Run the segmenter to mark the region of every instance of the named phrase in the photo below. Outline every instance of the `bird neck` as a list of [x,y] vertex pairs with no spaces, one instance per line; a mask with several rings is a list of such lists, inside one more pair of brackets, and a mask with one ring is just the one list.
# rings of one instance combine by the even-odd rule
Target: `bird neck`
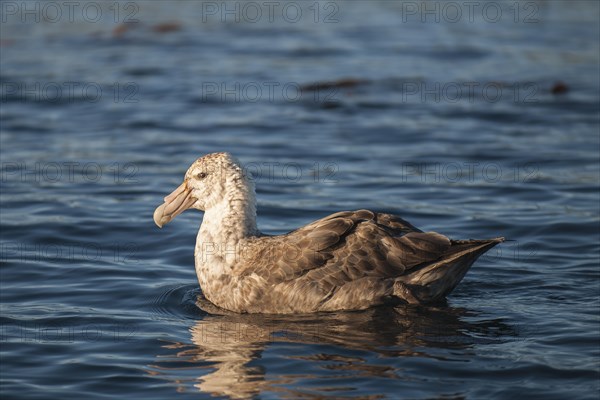
[[256,208],[254,198],[231,196],[205,211],[203,222],[200,228],[200,233],[204,240],[211,240],[216,243],[227,244],[237,243],[240,240],[257,234],[256,215]]
[[242,176],[227,179],[225,183],[225,195],[221,201],[207,208],[197,237],[195,253],[197,274],[210,275],[229,274],[235,265],[241,251],[244,239],[259,235],[256,222],[256,206],[254,186],[250,180]]

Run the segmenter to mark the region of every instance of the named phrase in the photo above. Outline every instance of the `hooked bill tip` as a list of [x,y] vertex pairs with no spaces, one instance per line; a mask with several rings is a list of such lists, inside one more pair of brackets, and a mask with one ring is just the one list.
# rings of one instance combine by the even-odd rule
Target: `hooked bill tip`
[[157,207],[153,215],[153,219],[156,225],[160,228],[162,228],[164,224],[162,220],[164,217],[164,213],[165,203],[164,203]]

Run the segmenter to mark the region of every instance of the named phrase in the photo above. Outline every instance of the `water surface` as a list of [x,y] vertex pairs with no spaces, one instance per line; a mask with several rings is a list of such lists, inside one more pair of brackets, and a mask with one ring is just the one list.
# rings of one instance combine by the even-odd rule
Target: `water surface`
[[[518,17],[506,2],[498,22],[476,11],[472,22],[466,14],[455,22],[414,14],[405,2],[320,2],[317,23],[307,2],[297,23],[280,16],[251,23],[245,13],[238,23],[210,13],[195,2],[139,2],[118,4],[118,19],[106,2],[103,17],[95,23],[76,13],[72,23],[64,13],[58,22],[26,20],[12,14],[2,23],[1,192],[1,394],[3,398],[222,398],[337,397],[429,399],[597,398],[600,389],[599,248],[599,12],[597,2],[520,1]],[[435,230],[455,238],[506,237],[512,239],[482,257],[443,306],[380,308],[361,312],[290,316],[230,315],[204,302],[193,270],[193,245],[202,214],[188,211],[160,231],[152,222],[153,210],[178,183],[195,158],[213,151],[230,151],[256,176],[260,230],[280,234],[336,211],[365,208],[398,214],[424,230]],[[121,24],[132,11],[139,25]]]

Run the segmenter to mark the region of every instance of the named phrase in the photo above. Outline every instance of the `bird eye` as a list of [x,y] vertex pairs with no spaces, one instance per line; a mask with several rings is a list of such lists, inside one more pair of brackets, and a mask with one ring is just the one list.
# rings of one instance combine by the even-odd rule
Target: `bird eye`
[[198,174],[197,173],[197,178],[200,179],[204,179],[207,175],[206,173],[202,172]]

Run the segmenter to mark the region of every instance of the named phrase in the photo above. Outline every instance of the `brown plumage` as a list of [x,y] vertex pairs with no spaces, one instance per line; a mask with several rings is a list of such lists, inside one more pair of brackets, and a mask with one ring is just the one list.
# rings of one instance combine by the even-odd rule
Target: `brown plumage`
[[[206,297],[220,307],[237,312],[262,313],[304,313],[308,312],[363,309],[373,306],[400,302],[417,303],[429,303],[441,300],[453,290],[477,258],[504,239],[476,240],[452,240],[438,233],[421,231],[399,217],[365,210],[340,212],[321,219],[285,235],[265,236],[256,229],[254,188],[235,160],[225,152],[197,160],[186,175],[186,180],[155,212],[155,220],[160,227],[182,211],[172,204],[184,209],[190,207],[207,211],[196,244],[196,269],[200,284]],[[214,170],[215,162],[221,172],[221,182],[199,183],[189,181],[200,175],[204,181],[209,166]],[[212,195],[213,201],[192,201]]]
[[316,221],[302,228],[281,236],[264,236],[248,241],[245,249],[241,252],[236,275],[242,280],[253,275],[259,275],[265,283],[260,293],[248,296],[260,299],[256,304],[247,304],[245,312],[303,312],[364,309],[371,306],[402,301],[410,303],[430,303],[443,299],[458,284],[474,261],[483,253],[502,241],[502,238],[487,240],[453,241],[435,232],[423,232],[396,216],[360,210],[340,212]]

